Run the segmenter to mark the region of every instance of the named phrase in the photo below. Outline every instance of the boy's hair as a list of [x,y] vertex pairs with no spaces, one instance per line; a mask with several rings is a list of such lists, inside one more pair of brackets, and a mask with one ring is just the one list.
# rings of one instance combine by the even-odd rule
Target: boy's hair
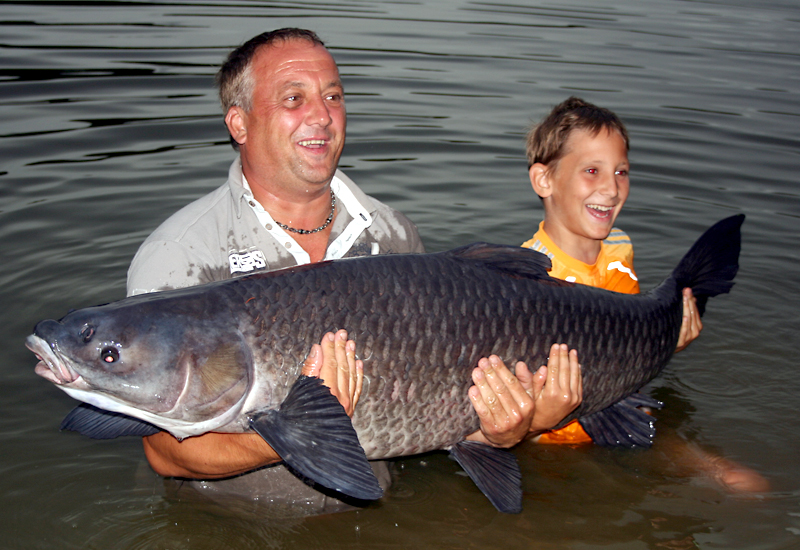
[[603,129],[610,131],[615,130],[621,134],[625,142],[626,149],[629,149],[629,140],[627,130],[618,116],[608,109],[599,107],[573,96],[553,108],[549,115],[529,131],[526,142],[526,151],[529,169],[534,163],[541,163],[548,166],[559,161],[567,152],[565,147],[569,137],[574,130],[580,129],[589,131],[592,135],[596,135]]

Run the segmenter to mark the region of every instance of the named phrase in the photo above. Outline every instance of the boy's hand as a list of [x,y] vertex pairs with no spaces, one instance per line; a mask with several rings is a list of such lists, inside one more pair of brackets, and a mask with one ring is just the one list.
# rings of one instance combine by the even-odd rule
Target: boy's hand
[[551,348],[547,366],[541,366],[534,376],[534,384],[537,389],[536,394],[535,413],[530,426],[530,435],[536,435],[553,428],[582,403],[582,381],[581,370],[576,350],[569,351],[566,344],[554,344]]
[[496,447],[508,448],[520,442],[528,434],[534,414],[534,388],[533,376],[523,362],[517,362],[514,376],[498,356],[493,355],[488,358],[482,358],[471,374],[475,385],[470,388],[469,396],[481,422],[480,430],[468,436],[467,440],[478,441]]
[[343,406],[348,415],[352,417],[363,387],[363,361],[355,359],[355,342],[347,339],[348,333],[344,330],[339,330],[336,334],[326,333],[319,345],[315,344],[306,359],[302,369],[302,374],[321,378],[324,383]]
[[695,298],[690,287],[683,289],[683,315],[679,338],[675,351],[676,353],[683,350],[694,340],[699,336],[703,326],[697,307]]

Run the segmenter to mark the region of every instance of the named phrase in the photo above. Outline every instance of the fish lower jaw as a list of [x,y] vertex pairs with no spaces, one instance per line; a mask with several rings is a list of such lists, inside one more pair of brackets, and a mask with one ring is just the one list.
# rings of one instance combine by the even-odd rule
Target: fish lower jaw
[[81,376],[66,365],[57,365],[49,364],[42,360],[36,365],[35,370],[36,374],[59,386],[68,385],[75,385],[75,383],[81,381]]
[[81,379],[81,375],[72,368],[56,353],[51,350],[49,344],[37,336],[31,335],[26,342],[26,347],[33,352],[39,361],[35,368],[35,372],[39,375],[55,384],[59,385],[72,384]]

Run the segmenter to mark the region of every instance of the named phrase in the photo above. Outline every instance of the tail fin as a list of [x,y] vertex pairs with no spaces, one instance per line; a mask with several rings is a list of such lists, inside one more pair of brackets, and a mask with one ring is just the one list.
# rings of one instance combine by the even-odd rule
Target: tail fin
[[743,213],[721,220],[710,228],[697,240],[672,273],[680,288],[690,287],[697,301],[698,311],[702,316],[708,298],[720,294],[729,292],[733,285],[732,281],[739,268],[738,261],[741,245],[741,236],[740,229],[745,217]]

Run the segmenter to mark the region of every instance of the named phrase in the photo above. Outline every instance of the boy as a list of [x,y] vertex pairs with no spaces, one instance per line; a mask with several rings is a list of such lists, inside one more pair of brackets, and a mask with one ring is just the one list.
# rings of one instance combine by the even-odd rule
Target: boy
[[[614,223],[628,196],[629,190],[628,134],[624,125],[614,113],[573,96],[558,105],[528,134],[526,150],[532,187],[543,202],[545,216],[533,238],[521,245],[548,255],[552,263],[550,275],[556,278],[625,293],[639,293],[639,286],[633,265],[632,243],[624,232],[614,227]],[[689,447],[672,445],[672,451],[728,488],[739,491],[765,491],[769,485],[759,474],[729,461]],[[690,288],[683,291],[683,320],[676,351],[682,350],[699,335],[703,326]],[[576,420],[561,429],[547,431],[537,437],[539,443],[579,443],[593,441]],[[471,389],[474,407],[483,420],[492,397],[483,386],[480,392]],[[518,363],[517,376],[524,387],[531,387],[529,370]],[[494,369],[497,373],[511,375],[501,362],[495,361]],[[562,360],[562,369],[568,365]],[[582,397],[578,390],[577,401]],[[565,388],[581,388],[574,385]],[[529,436],[534,435],[532,426]]]
[[[633,250],[630,240],[625,233],[614,227],[614,223],[629,194],[628,159],[629,141],[626,127],[613,112],[572,97],[558,105],[528,134],[526,150],[532,187],[543,202],[545,217],[534,237],[522,245],[547,255],[552,263],[551,277],[623,293],[639,293],[639,285],[633,266]],[[514,379],[498,359],[493,357],[492,371],[480,373],[480,364],[474,376],[477,388],[471,391],[473,404],[484,425],[491,425],[485,418],[490,415],[489,405],[497,403],[506,391],[496,383],[494,395],[482,380],[488,376],[510,380]],[[683,349],[698,336],[702,326],[691,290],[687,288],[684,292],[684,317],[677,350]],[[527,437],[537,436],[540,442],[557,443],[591,442],[590,438],[576,421],[559,430],[543,432],[532,425]],[[517,364],[517,376],[530,395],[538,395],[544,370],[536,373],[538,385],[532,387],[532,376],[525,366]],[[581,397],[577,384],[563,384],[562,392],[574,406],[555,419],[554,425],[580,403]],[[569,362],[561,362],[561,372],[569,373]],[[491,434],[485,434],[486,442],[493,443]],[[537,403],[536,414],[542,414]]]
[[[575,97],[571,97],[554,108],[548,116],[528,134],[526,150],[532,187],[543,202],[545,215],[534,237],[521,245],[546,254],[552,261],[551,277],[623,293],[638,293],[640,289],[633,265],[633,248],[630,240],[624,232],[614,227],[614,223],[629,194],[628,133],[622,121],[610,110],[598,107]],[[691,289],[684,289],[684,316],[676,351],[682,350],[699,335],[702,325]],[[589,437],[575,421],[564,429],[542,435],[541,442],[590,441]]]

